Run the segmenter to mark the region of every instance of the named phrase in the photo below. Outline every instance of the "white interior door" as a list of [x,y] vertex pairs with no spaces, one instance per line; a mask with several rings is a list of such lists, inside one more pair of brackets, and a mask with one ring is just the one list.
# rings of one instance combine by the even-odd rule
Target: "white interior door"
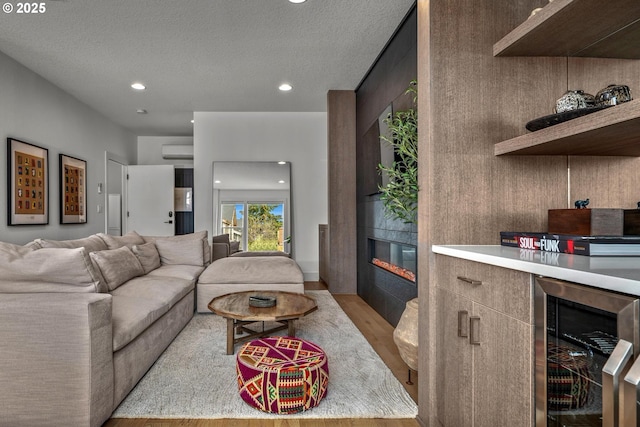
[[138,165],[128,166],[127,193],[127,231],[135,231],[141,235],[169,236],[175,234],[174,199],[174,188],[175,184],[174,169],[173,165]]

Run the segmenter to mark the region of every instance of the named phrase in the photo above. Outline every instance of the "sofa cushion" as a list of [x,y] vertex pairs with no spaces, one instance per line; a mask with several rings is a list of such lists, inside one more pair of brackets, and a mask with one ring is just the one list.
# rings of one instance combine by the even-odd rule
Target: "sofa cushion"
[[303,273],[296,262],[290,258],[282,256],[250,257],[234,257],[221,258],[212,263],[200,276],[198,280],[199,284],[266,284],[271,283],[282,284],[293,283],[304,283]]
[[0,293],[7,293],[76,292],[106,292],[106,286],[101,280],[101,276],[95,269],[85,248],[46,248],[35,250],[29,247],[21,246],[0,242]]
[[[179,264],[206,266],[211,262],[211,252],[208,240],[208,232],[205,230],[198,232],[189,234],[174,236],[143,236],[144,242],[151,242],[155,243],[161,258],[162,265]],[[200,242],[201,247],[199,250],[193,242],[195,241]],[[198,261],[196,256],[199,252],[201,261]],[[189,252],[181,253],[183,248]],[[158,240],[163,243],[158,244]]]
[[112,308],[113,336],[113,343],[114,351],[121,349],[138,336],[169,310],[194,288],[194,284],[187,280],[172,278],[166,280],[156,277],[142,276],[129,281],[112,292],[113,300]]
[[168,305],[146,297],[136,297],[113,295],[112,304],[112,327],[113,349],[114,352],[124,347],[138,336],[164,314],[168,311]]
[[82,247],[86,248],[87,252],[99,251],[108,249],[106,243],[97,235],[92,235],[86,238],[71,240],[59,240],[37,239],[34,241],[43,248],[77,248]]
[[144,244],[137,244],[132,247],[132,251],[138,258],[144,270],[144,273],[147,274],[161,266],[160,256],[154,243],[146,243]]
[[144,244],[145,242],[143,238],[139,234],[134,231],[131,231],[122,236],[115,236],[107,234],[102,233],[98,233],[98,235],[105,243],[109,249],[116,249],[125,246],[131,247],[138,244]]
[[157,277],[178,278],[188,280],[195,283],[199,276],[204,271],[205,267],[201,266],[185,265],[164,265],[159,268],[154,270],[146,275],[152,277]]
[[124,246],[117,249],[106,250],[90,253],[91,258],[98,267],[107,284],[109,291],[112,291],[125,282],[133,278],[144,274],[143,267],[138,259],[128,247]]
[[163,304],[167,304],[167,311],[171,308],[186,295],[195,288],[194,282],[190,280],[173,277],[166,277],[145,275],[130,280],[112,292],[113,296],[125,296],[135,298],[146,298],[157,301]]

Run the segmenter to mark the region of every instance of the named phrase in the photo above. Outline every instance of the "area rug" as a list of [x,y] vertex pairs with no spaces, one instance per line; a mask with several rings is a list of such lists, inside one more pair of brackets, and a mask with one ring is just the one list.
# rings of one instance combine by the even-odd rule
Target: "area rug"
[[[239,397],[235,366],[235,355],[226,355],[226,320],[212,314],[196,314],[190,322],[115,411],[112,418],[240,418],[282,418],[283,416],[265,413],[250,406]],[[328,291],[306,291],[307,295],[316,299],[319,309],[296,322],[296,335],[319,345],[325,350],[329,363],[330,377],[327,395],[317,407],[298,414],[285,416],[297,418],[416,418],[417,406],[400,383],[340,307]]]

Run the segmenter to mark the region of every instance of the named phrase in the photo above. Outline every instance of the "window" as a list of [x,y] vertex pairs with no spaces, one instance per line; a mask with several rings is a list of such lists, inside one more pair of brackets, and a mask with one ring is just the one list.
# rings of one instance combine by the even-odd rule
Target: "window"
[[254,252],[267,251],[284,251],[284,243],[285,239],[284,232],[285,227],[284,220],[284,203],[279,201],[269,201],[265,202],[221,202],[221,230],[223,234],[229,234],[231,241],[240,241],[240,249]]

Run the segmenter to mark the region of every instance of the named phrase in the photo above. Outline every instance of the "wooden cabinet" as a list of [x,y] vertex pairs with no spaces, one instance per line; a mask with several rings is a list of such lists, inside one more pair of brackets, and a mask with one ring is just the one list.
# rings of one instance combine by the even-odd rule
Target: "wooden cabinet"
[[437,311],[436,318],[436,337],[437,359],[436,374],[437,418],[444,427],[462,427],[533,426],[533,333],[532,304],[530,274],[449,257],[438,255],[435,262]]
[[329,246],[329,226],[326,224],[320,224],[319,227],[319,279],[323,282],[328,285],[329,283],[329,259],[330,255]]
[[[616,0],[608,3],[597,0],[557,0],[548,4],[538,13],[524,22],[496,43],[493,48],[494,56],[557,56],[603,58],[640,59],[640,2],[636,0]],[[498,143],[494,148],[494,155],[571,155],[640,156],[640,101],[632,101],[614,107]]]

